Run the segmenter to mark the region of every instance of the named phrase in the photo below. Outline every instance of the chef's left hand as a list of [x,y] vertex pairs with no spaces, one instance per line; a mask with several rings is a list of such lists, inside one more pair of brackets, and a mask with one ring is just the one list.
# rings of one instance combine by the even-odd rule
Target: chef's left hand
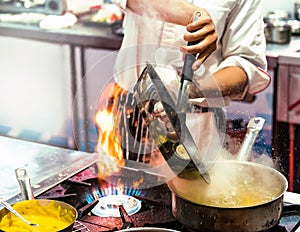
[[188,42],[192,42],[199,41],[195,45],[187,46],[182,46],[180,50],[184,53],[199,54],[196,61],[193,65],[193,69],[194,71],[200,67],[200,66],[206,59],[216,48],[216,43],[218,38],[217,34],[215,30],[215,26],[209,13],[204,9],[200,8],[201,15],[198,20],[194,21],[194,16],[191,17],[191,22],[186,26],[187,32],[184,36],[184,40]]

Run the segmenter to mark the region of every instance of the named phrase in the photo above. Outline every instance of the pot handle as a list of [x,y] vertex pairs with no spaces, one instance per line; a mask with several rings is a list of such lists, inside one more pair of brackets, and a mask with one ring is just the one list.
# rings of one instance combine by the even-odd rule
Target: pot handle
[[28,168],[24,167],[20,167],[15,170],[15,172],[20,188],[23,200],[29,200],[34,199],[34,195],[32,190],[30,181],[29,172]]
[[252,147],[255,141],[258,134],[261,130],[263,127],[265,121],[266,120],[260,117],[256,117],[251,119],[250,119],[249,123],[248,123],[246,135],[244,141],[241,146],[241,147],[237,156],[237,160],[242,161],[249,161],[249,160],[251,156]]

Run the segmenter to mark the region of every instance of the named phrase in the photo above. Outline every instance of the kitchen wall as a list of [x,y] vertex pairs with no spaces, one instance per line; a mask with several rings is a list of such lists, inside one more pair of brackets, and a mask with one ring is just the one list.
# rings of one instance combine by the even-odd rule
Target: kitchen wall
[[1,69],[0,82],[0,135],[4,135],[19,138],[55,144],[61,146],[73,146],[73,137],[71,125],[72,112],[71,105],[72,107],[70,76],[69,52],[69,47],[66,45],[57,44],[0,36],[0,65]]
[[291,12],[293,15],[294,8],[294,4],[295,0],[278,0],[274,1],[266,0],[262,0],[263,10],[265,16],[269,11],[276,10],[283,10]]
[[[0,36],[0,65],[1,69],[0,80],[0,135],[40,142],[53,145],[70,148],[75,148],[86,151],[93,151],[98,140],[94,120],[95,109],[103,88],[112,77],[113,66],[117,53],[110,50],[87,48],[84,49],[84,54],[81,54],[81,49],[77,47],[74,55],[76,71],[73,78],[71,63],[71,47],[67,44],[59,44],[16,38]],[[74,98],[72,92],[73,84],[75,84],[74,78],[76,79],[77,86]],[[80,76],[83,65],[86,72],[83,78]],[[83,89],[86,85],[87,96],[83,94]],[[80,63],[81,56],[84,56],[84,63]],[[90,131],[86,134],[86,125]],[[84,117],[86,113],[88,122]]]

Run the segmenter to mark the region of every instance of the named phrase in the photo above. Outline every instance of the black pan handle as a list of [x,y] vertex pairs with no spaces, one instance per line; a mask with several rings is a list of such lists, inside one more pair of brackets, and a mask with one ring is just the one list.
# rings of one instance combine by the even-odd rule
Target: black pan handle
[[186,54],[185,57],[184,65],[182,70],[181,83],[181,88],[184,81],[187,81],[192,82],[193,78],[194,71],[193,73],[192,66],[193,64],[196,60],[196,55],[194,54]]
[[[192,69],[193,64],[196,60],[196,55],[198,54],[186,54],[182,71],[181,82],[180,90],[178,98],[176,107],[178,113],[185,113],[187,109],[188,98],[190,89],[190,82],[192,82],[194,73]],[[201,15],[202,15],[201,11],[197,11],[194,13],[194,17],[193,19],[194,21],[198,20]],[[198,41],[194,41],[192,42],[188,42],[188,46],[194,45],[198,43]]]
[[[197,54],[186,54],[184,64],[182,73],[182,77],[181,81],[186,80],[190,81],[191,82],[193,78],[193,74],[192,65],[196,60],[196,58]],[[201,17],[202,13],[201,11],[197,11],[194,13],[193,20],[194,21],[196,21]],[[195,45],[199,42],[197,41],[193,41],[186,44],[189,46]]]

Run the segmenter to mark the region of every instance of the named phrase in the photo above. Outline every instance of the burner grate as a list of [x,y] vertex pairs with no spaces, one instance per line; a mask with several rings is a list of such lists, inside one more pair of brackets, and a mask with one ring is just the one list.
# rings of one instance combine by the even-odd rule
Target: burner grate
[[90,232],[90,228],[89,230],[85,225],[78,221],[75,221],[75,224],[74,224],[72,232]]

